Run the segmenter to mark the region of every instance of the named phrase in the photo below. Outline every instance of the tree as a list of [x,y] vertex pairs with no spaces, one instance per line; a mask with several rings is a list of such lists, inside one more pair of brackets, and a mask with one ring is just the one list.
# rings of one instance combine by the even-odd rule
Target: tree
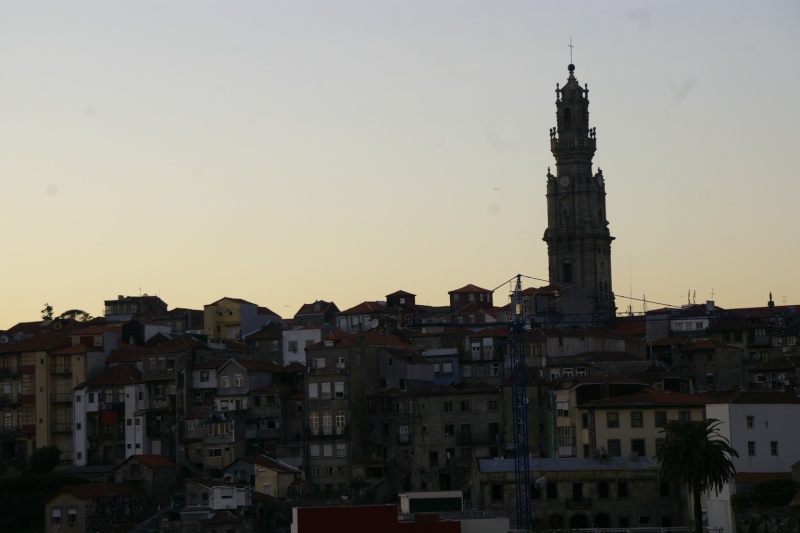
[[29,461],[29,465],[31,473],[40,475],[49,473],[58,465],[62,451],[58,447],[52,446],[46,446],[48,447],[37,448],[30,456]]
[[677,485],[686,487],[692,494],[695,533],[703,533],[701,498],[702,493],[712,489],[720,491],[736,472],[731,457],[740,457],[726,438],[720,435],[717,429],[721,422],[716,419],[708,419],[701,421],[670,421],[661,432],[666,434],[665,442],[655,457],[659,462],[661,476]]
[[78,309],[72,309],[62,313],[62,314],[57,317],[60,319],[71,319],[83,322],[88,321],[94,319],[88,312]]
[[43,308],[41,312],[42,319],[45,320],[52,320],[53,316],[53,308],[49,303],[45,303]]

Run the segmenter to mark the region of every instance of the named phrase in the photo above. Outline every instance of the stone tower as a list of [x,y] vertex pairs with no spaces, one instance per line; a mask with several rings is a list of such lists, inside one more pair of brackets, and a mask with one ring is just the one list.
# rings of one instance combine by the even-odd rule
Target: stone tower
[[577,284],[585,289],[588,301],[593,311],[593,317],[586,317],[588,322],[612,318],[616,310],[611,277],[611,242],[615,239],[610,235],[606,213],[604,177],[600,169],[593,175],[592,162],[596,149],[595,128],[589,128],[588,86],[581,87],[574,75],[575,66],[570,63],[568,81],[563,88],[556,87],[557,127],[550,129],[551,150],[555,158],[556,172],[555,177],[548,167],[547,186],[548,224],[543,239],[548,245],[550,283],[560,285]]

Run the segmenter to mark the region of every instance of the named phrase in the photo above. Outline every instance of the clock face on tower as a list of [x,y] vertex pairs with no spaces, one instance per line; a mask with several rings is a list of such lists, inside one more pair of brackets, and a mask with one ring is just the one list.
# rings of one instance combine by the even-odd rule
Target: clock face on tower
[[564,175],[560,176],[559,181],[560,186],[564,187],[568,187],[570,183],[570,179],[568,175]]

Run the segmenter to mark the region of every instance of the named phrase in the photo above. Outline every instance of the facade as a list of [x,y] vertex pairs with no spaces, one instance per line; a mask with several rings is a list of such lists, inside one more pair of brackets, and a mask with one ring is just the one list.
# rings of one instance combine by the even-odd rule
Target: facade
[[[657,466],[648,459],[610,458],[603,460],[576,458],[541,458],[530,462],[530,477],[535,486],[531,492],[534,527],[558,529],[598,528],[673,527],[681,525],[682,518],[681,509],[670,486],[659,479]],[[473,484],[472,501],[476,508],[496,511],[512,517],[516,516],[514,459],[486,459],[478,461]]]
[[310,304],[303,304],[294,316],[293,322],[293,326],[298,327],[314,327],[319,328],[326,324],[333,325],[339,310],[335,303],[322,300],[317,300]]
[[764,481],[768,479],[791,479],[792,466],[800,460],[800,435],[793,425],[800,417],[800,398],[790,393],[767,391],[740,391],[731,393],[708,394],[706,416],[720,421],[719,434],[728,440],[740,456],[732,458],[737,473],[734,483],[730,483],[718,493],[712,491],[707,494],[708,526],[722,528],[725,532],[736,530],[729,501],[732,495],[746,489],[756,481]]
[[302,480],[302,470],[264,455],[254,455],[237,459],[225,469],[225,475],[230,477],[234,483],[247,483],[253,487],[252,491],[277,498],[297,498],[301,496]]
[[203,324],[206,335],[210,338],[225,340],[229,339],[236,340],[242,339],[257,331],[263,326],[271,322],[281,322],[281,317],[268,309],[242,299],[226,297],[204,306],[204,320]]
[[137,487],[144,493],[150,502],[162,506],[168,505],[174,493],[178,491],[177,474],[177,465],[165,457],[154,455],[132,455],[113,470],[115,483],[127,483]]
[[611,243],[614,238],[610,234],[606,217],[605,182],[602,170],[592,175],[592,162],[596,149],[596,129],[589,127],[589,112],[588,87],[582,88],[574,75],[575,65],[568,65],[569,76],[564,88],[556,88],[557,126],[549,131],[551,150],[556,161],[556,174],[547,173],[548,226],[543,238],[548,247],[550,283],[563,286],[575,283],[584,289],[593,305],[593,315],[584,317],[583,322],[590,323],[613,318],[616,310],[611,277]]
[[106,527],[121,524],[136,524],[149,515],[150,510],[143,491],[129,483],[91,483],[87,484],[64,487],[45,501],[45,533],[55,533],[70,531],[82,532],[91,531],[99,531]]

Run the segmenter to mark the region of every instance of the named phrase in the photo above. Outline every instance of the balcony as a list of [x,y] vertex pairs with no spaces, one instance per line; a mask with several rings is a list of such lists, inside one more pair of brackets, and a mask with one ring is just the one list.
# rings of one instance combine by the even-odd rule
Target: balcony
[[13,376],[18,375],[20,374],[20,370],[18,367],[14,366],[9,366],[7,367],[0,367],[0,376]]
[[73,429],[73,422],[52,422],[51,424],[50,431],[53,433],[71,433]]
[[72,367],[71,363],[55,363],[49,365],[49,372],[51,375],[66,374],[72,374]]
[[100,430],[90,431],[87,438],[91,441],[96,441],[123,440],[125,437],[125,431],[113,426],[108,426]]
[[73,394],[70,392],[64,392],[60,393],[50,393],[50,403],[72,403],[73,399]]
[[4,426],[0,428],[0,436],[10,436],[17,435],[21,433],[21,428],[17,426]]
[[20,401],[17,397],[16,400],[10,392],[5,394],[0,394],[0,406],[14,405],[20,403]]
[[412,435],[408,434],[397,434],[396,437],[398,446],[399,445],[408,445],[412,444],[413,440]]

